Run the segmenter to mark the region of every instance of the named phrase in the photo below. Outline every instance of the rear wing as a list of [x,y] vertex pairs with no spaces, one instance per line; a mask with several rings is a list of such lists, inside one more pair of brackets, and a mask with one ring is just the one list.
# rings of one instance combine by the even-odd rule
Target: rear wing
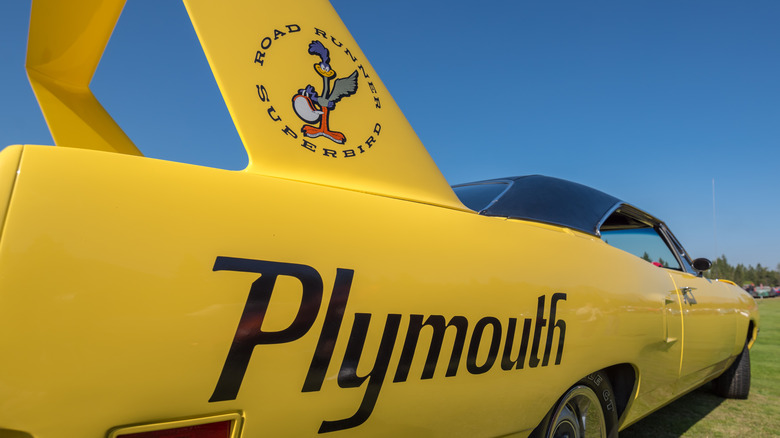
[[[338,187],[465,210],[346,27],[327,0],[301,0],[285,2],[246,0],[183,0],[234,123],[250,159],[245,172]],[[124,5],[124,0],[33,0],[27,66],[29,78],[57,145],[140,155],[139,150],[93,96],[88,86]]]

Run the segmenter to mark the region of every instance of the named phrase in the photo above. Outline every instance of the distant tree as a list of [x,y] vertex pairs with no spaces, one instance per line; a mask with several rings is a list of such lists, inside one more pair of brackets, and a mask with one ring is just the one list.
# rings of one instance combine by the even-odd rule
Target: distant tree
[[780,265],[779,263],[776,270],[770,270],[759,263],[754,267],[750,265],[746,267],[740,263],[735,267],[729,264],[724,254],[713,261],[711,269],[704,273],[705,277],[713,279],[724,279],[733,281],[741,286],[752,283],[756,285],[762,284],[770,286],[776,286],[780,285]]
[[734,270],[734,275],[732,281],[733,281],[739,285],[744,285],[745,282],[746,284],[745,275],[745,270],[746,272],[744,265],[740,264],[738,264],[736,268]]
[[772,271],[765,267],[764,267],[759,263],[756,267],[756,277],[755,284],[762,284],[766,286],[778,286],[778,274],[776,271]]
[[[653,263],[654,262],[648,253],[645,251],[642,256],[641,258],[646,261]],[[657,263],[664,267],[669,267],[669,266],[668,262],[661,258],[657,259]]]
[[734,278],[734,274],[735,268],[730,265],[727,260],[725,255],[722,255],[715,260],[712,264],[712,266],[708,272],[707,278],[725,278],[730,279]]

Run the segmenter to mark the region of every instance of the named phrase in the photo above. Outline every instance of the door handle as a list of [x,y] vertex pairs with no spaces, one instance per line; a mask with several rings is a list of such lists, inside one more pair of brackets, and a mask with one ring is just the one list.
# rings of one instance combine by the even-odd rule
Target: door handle
[[694,295],[693,296],[693,291],[697,288],[688,287],[684,287],[679,290],[682,294],[684,302],[688,304],[697,304],[697,302]]

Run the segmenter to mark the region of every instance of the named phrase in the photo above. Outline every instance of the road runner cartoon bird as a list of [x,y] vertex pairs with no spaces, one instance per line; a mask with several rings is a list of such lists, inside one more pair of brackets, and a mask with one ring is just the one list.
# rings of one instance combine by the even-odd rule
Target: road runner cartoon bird
[[340,132],[329,130],[329,114],[340,100],[356,93],[358,86],[357,80],[358,74],[357,69],[349,77],[334,79],[337,73],[330,66],[329,50],[319,41],[313,41],[309,44],[308,53],[320,57],[321,62],[313,64],[315,71],[322,77],[323,83],[322,91],[320,95],[312,85],[307,85],[305,89],[300,89],[293,99],[293,108],[297,115],[304,121],[312,124],[319,122],[319,126],[303,125],[300,131],[307,137],[315,137],[324,136],[339,144],[345,144],[346,136]]

